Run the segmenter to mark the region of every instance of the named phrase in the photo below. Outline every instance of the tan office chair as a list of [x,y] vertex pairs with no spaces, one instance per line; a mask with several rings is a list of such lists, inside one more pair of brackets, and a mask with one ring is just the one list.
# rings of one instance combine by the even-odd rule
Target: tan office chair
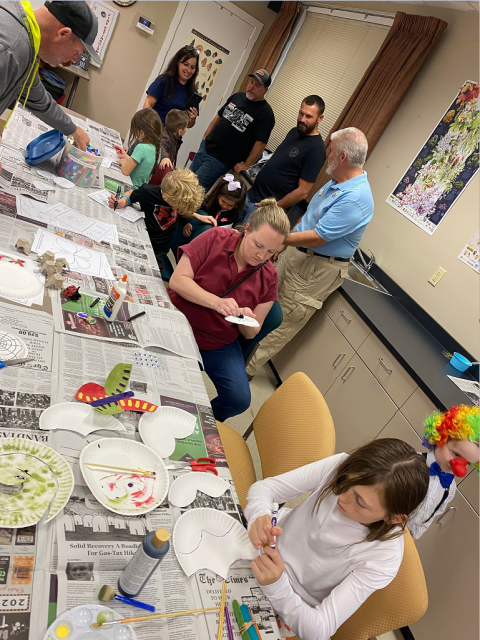
[[248,446],[242,436],[229,426],[217,421],[216,423],[225,454],[242,510],[246,505],[246,498],[248,490],[252,484],[256,482],[256,476],[253,463]]

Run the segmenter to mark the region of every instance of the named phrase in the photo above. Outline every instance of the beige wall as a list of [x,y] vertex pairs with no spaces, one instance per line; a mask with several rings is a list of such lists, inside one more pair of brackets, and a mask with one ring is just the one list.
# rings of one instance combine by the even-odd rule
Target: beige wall
[[[90,82],[80,80],[72,108],[81,114],[119,130],[122,136],[126,135],[132,116],[136,110],[178,5],[177,1],[140,1],[129,7],[120,7],[112,2],[106,2],[117,9],[119,13],[113,34],[107,48],[104,63],[100,69],[89,66]],[[239,1],[232,3],[265,24],[255,45],[246,66],[248,68],[264,35],[277,15],[267,8],[268,1],[244,2]],[[135,17],[138,12],[156,22],[155,34],[150,37],[144,35],[135,28]],[[67,95],[73,77],[67,72],[59,69],[58,73],[67,81]],[[244,76],[241,72],[239,81]]]
[[[431,237],[388,205],[386,199],[427,139],[465,80],[479,81],[479,40],[478,13],[449,10],[433,6],[404,4],[391,2],[337,2],[333,4],[390,12],[401,11],[442,18],[448,23],[448,27],[413,83],[408,93],[367,162],[366,166],[375,201],[374,217],[367,230],[360,247],[372,250],[379,265],[422,307],[471,353],[478,354],[479,346],[478,319],[479,295],[479,276],[456,257],[479,225],[479,179],[478,172]],[[427,281],[440,265],[448,272],[434,289]]]

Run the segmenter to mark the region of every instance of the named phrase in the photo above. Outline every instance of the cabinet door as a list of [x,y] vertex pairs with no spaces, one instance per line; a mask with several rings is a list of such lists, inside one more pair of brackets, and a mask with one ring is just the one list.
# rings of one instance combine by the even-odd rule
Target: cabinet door
[[436,519],[424,535],[416,542],[425,574],[428,591],[429,603],[427,611],[423,617],[410,627],[416,640],[438,640],[442,639],[475,640],[479,638],[478,610],[479,594],[478,567],[479,563],[479,518],[458,490],[446,512]]
[[423,436],[423,424],[426,417],[437,408],[434,404],[418,386],[417,388],[404,404],[400,408],[402,413],[406,418],[410,424],[421,437]]
[[371,333],[363,343],[358,351],[358,354],[398,407],[401,407],[417,388],[417,385],[411,377],[398,361],[394,358],[386,347],[375,334]]
[[377,436],[377,438],[397,438],[411,445],[417,451],[421,451],[421,440],[417,433],[413,429],[401,413],[398,410],[393,417]]
[[289,359],[279,372],[283,380],[297,371],[301,371],[308,375],[323,395],[336,379],[346,363],[348,363],[354,354],[354,350],[324,312],[320,310],[310,328]]
[[310,328],[315,319],[317,314],[314,314],[304,327],[273,357],[272,361],[279,373],[282,370],[301,341]]
[[338,290],[330,295],[324,303],[323,308],[327,314],[347,339],[354,349],[357,350],[371,332],[367,324],[363,321],[359,315],[345,299]]
[[458,489],[474,509],[479,514],[479,477],[476,469],[474,467],[470,472],[459,484],[457,481],[457,487]]
[[331,412],[335,426],[336,438],[336,453],[349,451],[375,438],[396,412],[397,408],[384,390],[356,353],[348,364],[342,371],[325,395],[325,399]]

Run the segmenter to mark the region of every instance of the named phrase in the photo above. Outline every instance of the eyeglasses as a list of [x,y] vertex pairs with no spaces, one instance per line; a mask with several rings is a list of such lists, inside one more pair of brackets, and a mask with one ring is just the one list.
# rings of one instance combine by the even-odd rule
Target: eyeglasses
[[191,45],[185,45],[184,48],[185,49],[188,51],[190,51],[196,53],[198,56],[200,53],[200,51]]

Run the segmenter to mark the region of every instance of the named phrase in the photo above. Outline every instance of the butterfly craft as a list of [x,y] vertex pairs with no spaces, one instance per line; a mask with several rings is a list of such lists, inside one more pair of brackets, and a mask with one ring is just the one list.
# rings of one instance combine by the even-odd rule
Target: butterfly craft
[[130,378],[132,368],[132,364],[120,363],[115,366],[109,374],[103,387],[99,384],[91,382],[82,385],[74,397],[80,401],[91,405],[94,410],[105,415],[113,415],[124,411],[153,412],[159,407],[151,402],[132,397],[134,396],[132,391],[127,390]]

